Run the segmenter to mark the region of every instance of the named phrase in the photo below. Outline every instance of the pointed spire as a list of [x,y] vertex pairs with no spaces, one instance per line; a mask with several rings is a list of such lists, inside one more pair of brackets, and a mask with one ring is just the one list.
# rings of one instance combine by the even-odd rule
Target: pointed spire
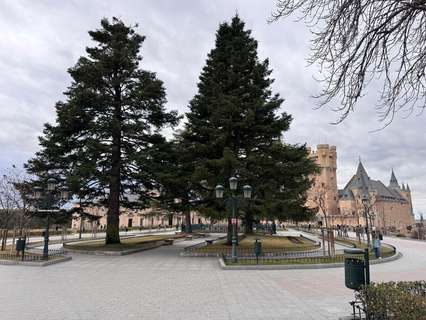
[[392,167],[391,177],[389,185],[390,188],[399,189],[400,189],[400,187],[395,175],[393,168]]
[[356,175],[355,175],[358,181],[358,186],[363,189],[363,192],[367,194],[368,194],[369,182],[370,179],[361,161],[361,159],[360,159],[357,170]]
[[406,191],[406,189],[404,183],[402,183],[402,191]]
[[410,192],[411,191],[409,186],[407,182],[406,189],[406,191]]
[[357,169],[356,175],[362,176],[366,176],[368,179],[368,175],[361,161],[361,159],[359,159],[359,163]]

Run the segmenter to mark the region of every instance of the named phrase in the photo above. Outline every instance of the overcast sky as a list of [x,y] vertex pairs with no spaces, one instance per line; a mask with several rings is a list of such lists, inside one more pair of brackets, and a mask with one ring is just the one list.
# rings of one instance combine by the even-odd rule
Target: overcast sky
[[377,89],[372,86],[356,111],[343,123],[337,126],[331,124],[339,116],[328,108],[313,110],[317,102],[311,96],[319,92],[320,86],[313,78],[317,71],[316,67],[307,65],[311,35],[303,23],[290,19],[268,24],[267,19],[274,6],[274,0],[214,0],[199,0],[69,1],[34,1],[2,0],[0,6],[0,171],[14,164],[21,166],[38,148],[37,136],[41,134],[43,124],[54,120],[54,103],[62,98],[62,93],[70,83],[70,78],[66,72],[84,52],[85,47],[91,44],[87,31],[98,28],[101,18],[116,16],[131,24],[139,23],[138,32],[146,36],[142,51],[143,59],[141,67],[157,73],[159,78],[164,81],[168,97],[168,108],[186,112],[188,102],[195,92],[199,74],[208,53],[214,46],[215,33],[220,22],[229,21],[237,11],[259,43],[259,55],[261,59],[269,58],[275,80],[274,88],[284,99],[283,109],[295,118],[290,130],[285,136],[286,142],[312,144],[326,143],[337,146],[338,158],[338,185],[342,188],[355,172],[360,156],[371,178],[380,180],[387,185],[393,167],[400,183],[409,183],[412,191],[415,213],[426,212],[426,136],[424,126],[426,115],[404,119],[401,114],[390,127],[375,133],[370,133],[382,126],[375,111]]

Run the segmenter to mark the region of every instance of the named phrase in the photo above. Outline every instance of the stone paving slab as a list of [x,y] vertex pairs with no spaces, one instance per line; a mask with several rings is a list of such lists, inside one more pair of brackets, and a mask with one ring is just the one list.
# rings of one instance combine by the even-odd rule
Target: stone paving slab
[[[111,257],[74,254],[71,261],[46,268],[21,268],[14,266],[0,266],[0,299],[2,307],[0,320],[96,320],[139,319],[155,320],[159,319],[212,320],[251,320],[266,319],[333,320],[348,315],[350,311],[349,302],[353,296],[352,291],[344,287],[344,268],[312,270],[244,270],[233,272],[224,271],[219,268],[217,258],[183,258],[179,254],[183,247],[205,240],[180,241],[173,245],[125,256]],[[426,243],[387,238],[385,241],[397,246],[404,256],[395,262],[371,266],[372,281],[409,280],[426,280]]]

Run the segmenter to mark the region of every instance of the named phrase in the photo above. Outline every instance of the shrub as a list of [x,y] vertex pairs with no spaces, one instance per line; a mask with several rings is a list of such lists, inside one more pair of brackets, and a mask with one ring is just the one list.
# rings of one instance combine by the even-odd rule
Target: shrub
[[357,298],[361,300],[365,310],[367,309],[371,320],[426,320],[426,281],[419,281],[417,282],[391,282],[378,284],[373,283],[361,289],[357,294]]

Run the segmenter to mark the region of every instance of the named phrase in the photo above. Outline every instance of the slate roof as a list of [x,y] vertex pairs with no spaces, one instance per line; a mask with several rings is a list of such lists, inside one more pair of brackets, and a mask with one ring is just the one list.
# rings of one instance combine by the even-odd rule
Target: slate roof
[[368,175],[363,165],[360,160],[355,176],[354,175],[343,189],[339,191],[339,198],[343,200],[354,199],[354,196],[352,190],[357,189],[361,189],[364,194],[368,194],[370,192],[375,192],[376,196],[380,199],[384,200],[395,201],[408,202],[399,192],[400,189],[393,170],[392,169],[391,183],[389,184],[394,187],[387,187],[379,180],[372,180]]

